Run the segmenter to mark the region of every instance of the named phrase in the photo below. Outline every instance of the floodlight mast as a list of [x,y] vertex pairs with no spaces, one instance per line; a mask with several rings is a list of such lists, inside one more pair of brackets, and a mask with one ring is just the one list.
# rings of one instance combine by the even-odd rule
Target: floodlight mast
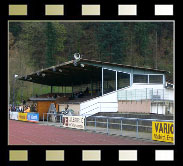
[[[79,62],[82,57],[83,56],[78,53],[74,53],[74,59],[75,59],[73,63],[75,67],[76,65],[77,67],[77,62]],[[85,65],[84,64],[80,64],[81,67],[83,68]]]
[[77,66],[77,62],[79,62],[81,58],[81,55],[78,53],[74,53],[74,63],[73,61],[74,66]]
[[80,60],[81,56],[79,53],[75,53],[74,56],[75,60]]
[[19,77],[17,76],[19,75],[15,74],[12,76],[14,77],[13,80],[13,108],[15,105],[15,81],[16,77]]

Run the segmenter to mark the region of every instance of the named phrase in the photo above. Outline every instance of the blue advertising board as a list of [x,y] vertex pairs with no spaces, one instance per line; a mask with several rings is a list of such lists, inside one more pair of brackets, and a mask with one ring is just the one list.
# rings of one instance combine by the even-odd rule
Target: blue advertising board
[[39,113],[27,113],[27,120],[30,122],[39,122]]

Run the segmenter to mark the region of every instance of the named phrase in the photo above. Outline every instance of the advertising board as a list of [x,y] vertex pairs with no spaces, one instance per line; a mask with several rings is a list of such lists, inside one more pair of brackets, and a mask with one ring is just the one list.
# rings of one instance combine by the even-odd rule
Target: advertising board
[[18,120],[18,112],[10,112],[10,119],[13,120]]
[[172,122],[163,122],[153,121],[152,124],[152,140],[167,142],[174,143],[174,123]]
[[84,129],[84,122],[85,118],[81,116],[63,116],[63,126],[66,127],[80,129]]
[[27,113],[18,113],[18,120],[23,121],[27,121]]
[[39,122],[39,113],[30,112],[32,113],[27,113],[27,121],[32,122]]

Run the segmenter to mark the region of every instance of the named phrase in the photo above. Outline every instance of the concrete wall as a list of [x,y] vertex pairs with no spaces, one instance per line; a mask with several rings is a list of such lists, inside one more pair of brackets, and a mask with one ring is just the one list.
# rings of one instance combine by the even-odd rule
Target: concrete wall
[[119,100],[118,103],[118,112],[129,113],[144,113],[161,114],[166,115],[170,114],[170,115],[175,113],[174,110],[174,106],[173,102],[169,101],[155,101],[147,100],[137,101],[131,100],[133,101],[125,100]]
[[150,113],[151,109],[151,102],[150,100],[142,101],[125,101],[119,100],[118,103],[118,112],[127,112],[131,113],[129,112],[144,113]]

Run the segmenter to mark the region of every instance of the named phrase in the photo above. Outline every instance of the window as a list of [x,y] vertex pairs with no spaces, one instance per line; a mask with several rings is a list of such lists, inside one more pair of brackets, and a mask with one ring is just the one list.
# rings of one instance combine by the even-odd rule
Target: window
[[163,75],[149,75],[149,83],[152,83],[163,84]]
[[105,69],[103,71],[103,94],[111,92],[116,90],[116,71],[113,71]]
[[130,85],[130,74],[128,74],[121,72],[117,72],[117,89],[120,89],[126,87]]
[[144,75],[134,74],[133,77],[133,83],[148,83],[148,75]]

